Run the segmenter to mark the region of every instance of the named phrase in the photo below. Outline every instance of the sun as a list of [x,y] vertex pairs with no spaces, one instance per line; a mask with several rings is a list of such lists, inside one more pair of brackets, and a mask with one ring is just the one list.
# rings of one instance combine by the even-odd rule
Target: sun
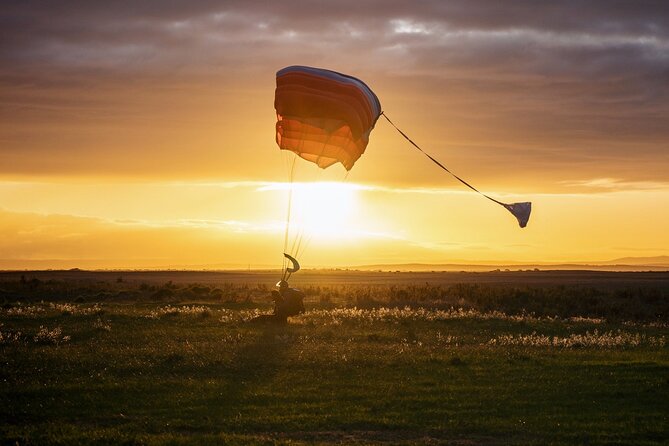
[[320,241],[327,239],[332,240],[343,237],[350,233],[356,225],[356,217],[358,206],[358,191],[354,185],[338,182],[306,182],[292,184],[291,210],[290,221],[291,230],[301,231],[307,236],[316,238]]

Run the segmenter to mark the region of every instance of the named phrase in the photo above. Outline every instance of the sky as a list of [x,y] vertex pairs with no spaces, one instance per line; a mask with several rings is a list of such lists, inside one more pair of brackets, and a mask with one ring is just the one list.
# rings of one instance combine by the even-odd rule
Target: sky
[[[8,0],[0,4],[0,269],[45,268],[167,268],[280,267],[283,249],[291,247],[296,233],[303,233],[301,261],[305,267],[346,267],[376,263],[539,262],[586,262],[633,256],[656,256],[669,254],[669,33],[669,5],[661,1],[343,1],[285,2],[235,1],[76,1],[48,2]],[[521,230],[509,213],[460,185],[416,151],[385,122],[378,121],[364,155],[347,175],[340,165],[324,170],[298,165],[288,241],[285,236],[290,158],[276,147],[273,100],[276,70],[295,64],[326,68],[360,77],[376,92],[387,115],[429,153],[481,190],[503,201],[533,201],[533,214],[527,227]]]

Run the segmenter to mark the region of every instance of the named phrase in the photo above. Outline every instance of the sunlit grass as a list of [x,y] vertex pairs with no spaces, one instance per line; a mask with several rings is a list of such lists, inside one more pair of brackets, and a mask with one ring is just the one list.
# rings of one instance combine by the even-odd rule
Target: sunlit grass
[[[611,324],[600,318],[572,317],[563,319],[556,317],[539,317],[532,314],[509,315],[499,311],[482,312],[474,309],[455,308],[441,309],[405,306],[401,307],[360,308],[354,307],[328,308],[313,308],[301,315],[290,318],[290,325],[316,331],[310,336],[300,336],[292,340],[297,343],[314,341],[328,327],[338,328],[342,330],[385,330],[384,326],[415,324],[424,327],[428,324],[433,324],[437,331],[423,340],[412,344],[419,347],[433,345],[465,346],[470,345],[581,348],[608,348],[665,347],[665,335],[656,336],[643,332],[647,330],[667,329],[666,324],[646,324],[627,321]],[[5,308],[4,314],[8,323],[27,318],[36,321],[53,322],[55,317],[84,318],[97,317],[90,325],[99,331],[110,332],[112,318],[123,317],[126,322],[133,319],[215,318],[222,326],[236,328],[261,316],[271,314],[271,310],[258,308],[227,308],[219,304],[199,305],[145,305],[133,307],[114,305],[59,303],[43,303],[34,305]],[[439,324],[470,321],[489,328],[471,339],[442,334],[443,327]],[[39,331],[31,337],[35,343],[59,345],[70,340],[70,336],[64,336],[59,326],[52,329],[40,325]],[[0,343],[16,343],[30,339],[31,335],[5,328],[0,333]],[[529,333],[495,334],[502,327],[519,331],[534,330]],[[404,349],[410,347],[405,338],[394,339]],[[489,338],[482,338],[483,333],[490,333]],[[591,328],[602,327],[602,331]]]
[[602,349],[617,348],[627,348],[643,346],[659,347],[661,348],[666,345],[666,340],[665,336],[651,336],[641,333],[634,333],[624,332],[620,330],[600,333],[596,330],[582,334],[571,334],[567,336],[550,336],[539,334],[535,332],[528,335],[501,335],[490,340],[488,344],[501,346],[512,345],[539,347],[584,348],[598,348]]
[[190,316],[207,317],[211,315],[212,313],[208,307],[200,305],[182,306],[178,306],[166,305],[153,310],[145,317],[155,319],[168,316],[184,316],[182,315]]
[[67,342],[71,340],[71,336],[68,335],[64,335],[61,327],[56,327],[50,330],[48,327],[40,326],[38,331],[33,338],[33,341],[38,344],[51,344],[58,345]]

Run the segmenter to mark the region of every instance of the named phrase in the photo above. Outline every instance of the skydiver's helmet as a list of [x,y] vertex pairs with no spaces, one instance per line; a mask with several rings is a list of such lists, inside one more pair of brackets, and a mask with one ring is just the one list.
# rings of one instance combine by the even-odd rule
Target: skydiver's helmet
[[287,281],[286,280],[282,280],[278,282],[277,281],[276,287],[280,289],[285,289],[289,287],[289,285]]

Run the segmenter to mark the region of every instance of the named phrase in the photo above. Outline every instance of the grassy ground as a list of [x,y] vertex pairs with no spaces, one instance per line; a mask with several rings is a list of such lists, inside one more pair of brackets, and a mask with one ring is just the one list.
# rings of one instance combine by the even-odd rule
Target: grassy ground
[[[39,302],[27,290],[20,302],[11,301],[11,293],[29,289],[29,283],[1,283],[6,303],[0,313],[0,436],[5,444],[347,444],[661,444],[669,442],[669,327],[663,313],[668,297],[664,289],[627,295],[646,307],[640,312],[621,304],[617,312],[598,318],[599,301],[580,307],[566,297],[557,300],[554,289],[543,289],[552,310],[532,315],[505,302],[507,291],[476,293],[467,288],[458,295],[438,287],[428,292],[418,286],[338,288],[321,284],[310,296],[307,314],[291,320],[288,326],[261,325],[248,321],[270,307],[255,286],[247,287],[248,299],[209,298],[186,303],[196,285],[174,287],[167,299],[118,299],[119,283],[88,285],[51,283],[51,289],[69,289],[69,302]],[[540,308],[541,289],[529,290],[528,305]],[[382,298],[398,292],[408,306],[393,304],[398,301]],[[364,309],[352,309],[355,299],[366,304]],[[156,294],[163,286],[143,291]],[[95,293],[110,293],[106,299]]]

